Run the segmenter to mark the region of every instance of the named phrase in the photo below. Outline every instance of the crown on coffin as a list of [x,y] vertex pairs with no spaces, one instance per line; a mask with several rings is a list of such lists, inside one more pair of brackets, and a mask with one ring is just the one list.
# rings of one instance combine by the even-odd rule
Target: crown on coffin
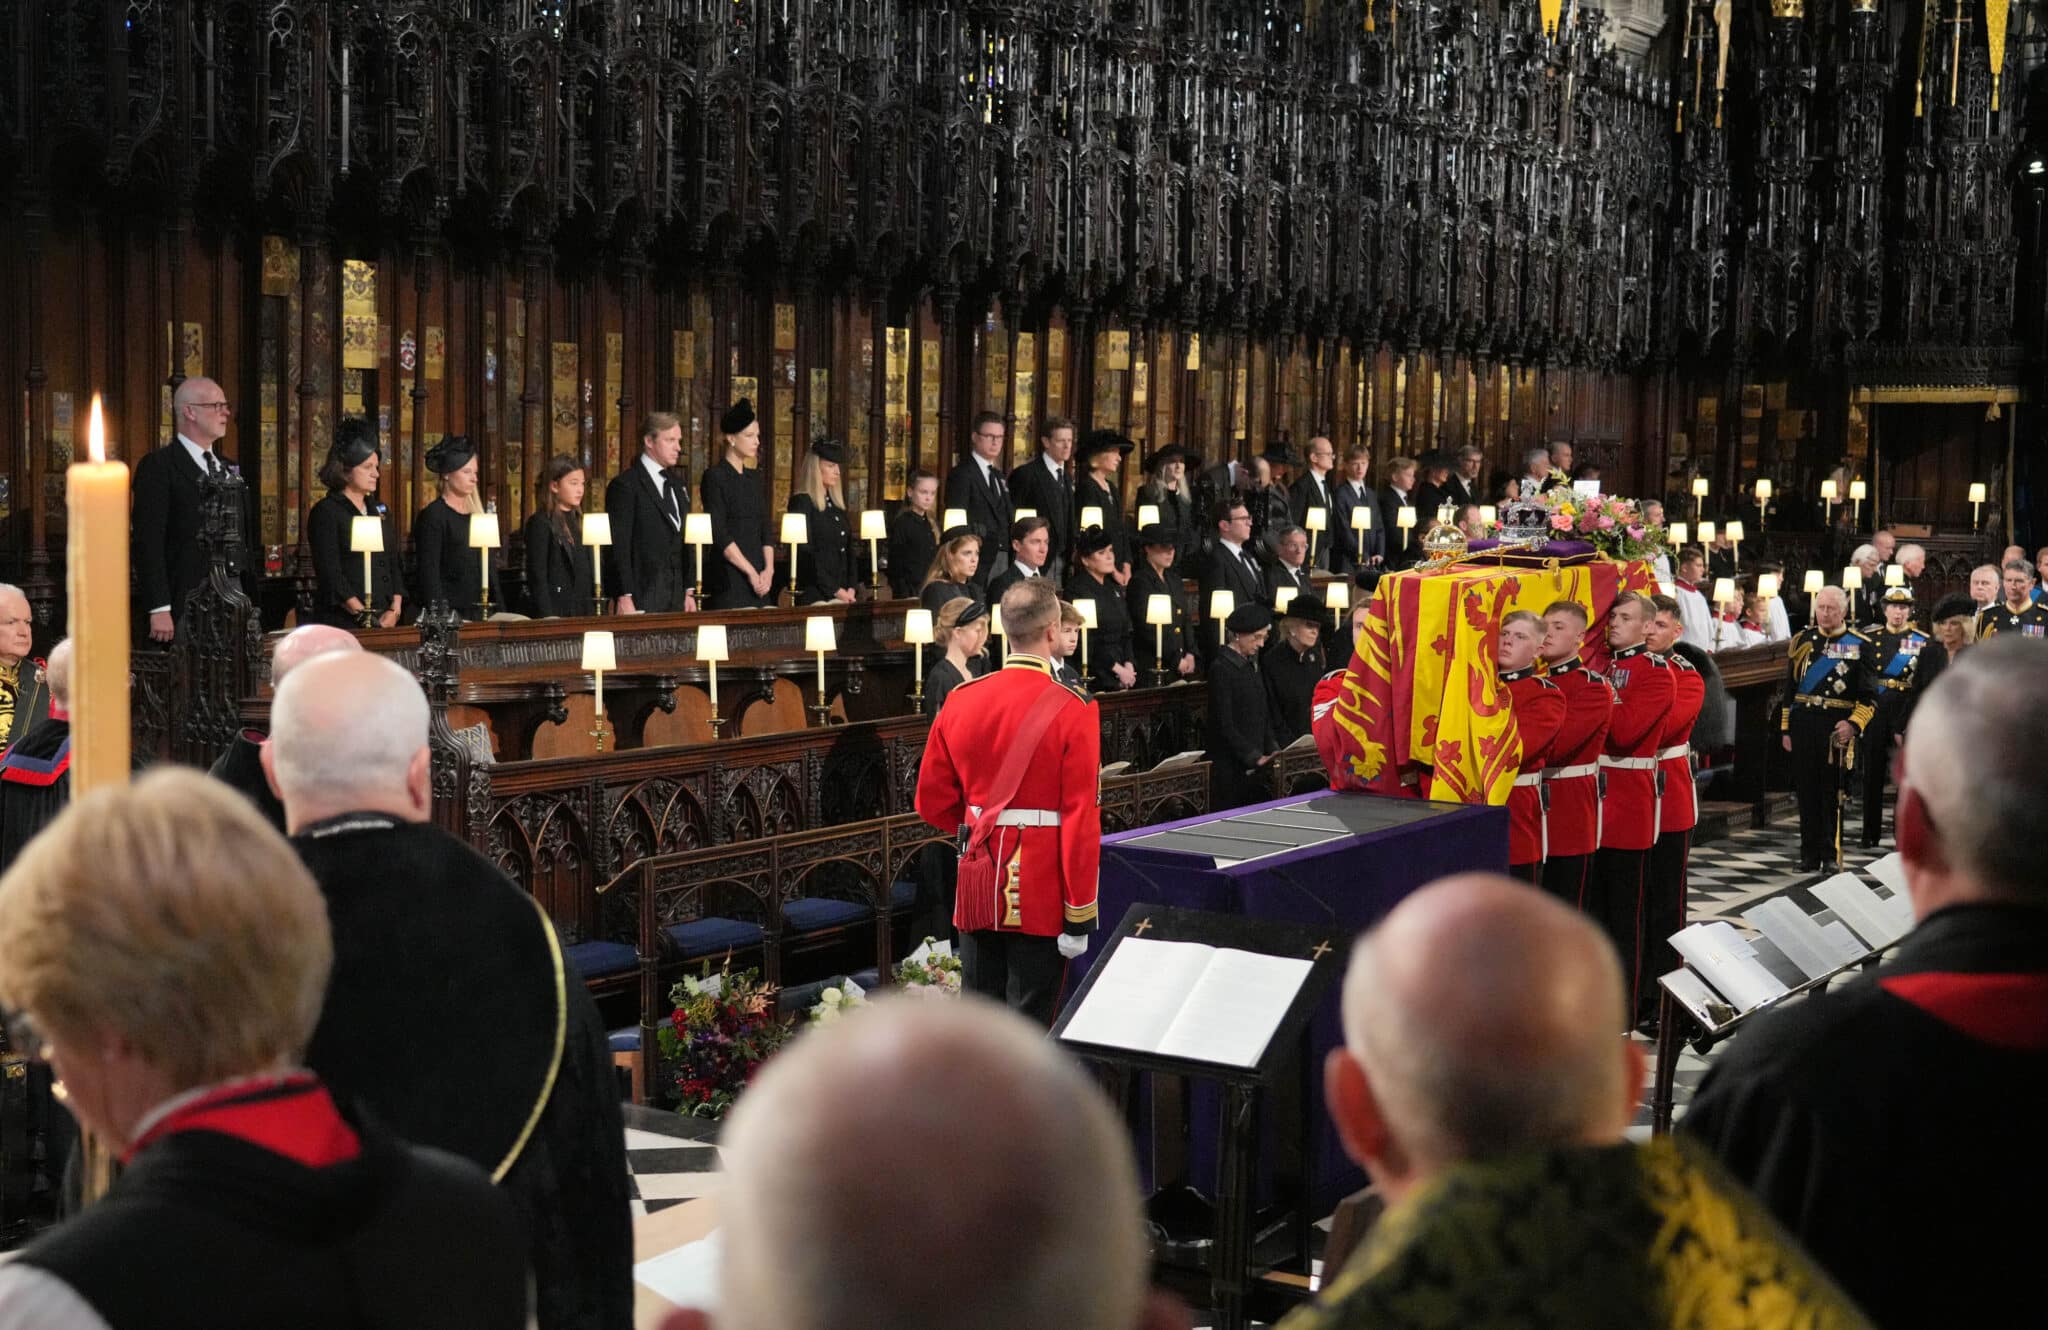
[[1525,545],[1540,549],[1547,543],[1551,530],[1549,507],[1539,498],[1525,495],[1506,501],[1499,509],[1500,532],[1499,537],[1502,544]]

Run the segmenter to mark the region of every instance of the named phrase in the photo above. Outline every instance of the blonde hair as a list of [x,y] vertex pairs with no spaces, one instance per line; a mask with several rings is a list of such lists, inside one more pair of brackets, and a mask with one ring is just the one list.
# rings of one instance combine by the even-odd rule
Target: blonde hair
[[1396,476],[1405,471],[1412,472],[1419,466],[1415,458],[1404,456],[1395,456],[1386,460],[1382,467],[1381,478],[1383,484],[1390,484]]
[[52,1042],[91,1044],[115,1035],[184,1089],[203,1086],[299,1059],[317,1024],[333,959],[325,900],[293,849],[241,795],[195,771],[170,767],[79,798],[26,848],[0,882],[0,1003],[27,1016]]
[[843,510],[846,506],[841,486],[837,481],[827,486],[822,477],[822,461],[815,452],[806,452],[800,467],[797,490],[808,496],[817,509],[823,511],[828,493],[833,504]]
[[938,548],[923,585],[944,581],[950,582],[964,580],[954,574],[953,560],[958,557],[970,542],[979,552],[982,544],[981,536],[974,534],[962,534],[946,541]]
[[[960,628],[960,617],[978,603],[973,597],[961,596],[948,599],[940,609],[935,626],[939,641],[943,644],[950,645],[953,633]],[[985,629],[988,623],[985,617],[974,622]],[[974,624],[969,624],[969,631],[973,630]]]

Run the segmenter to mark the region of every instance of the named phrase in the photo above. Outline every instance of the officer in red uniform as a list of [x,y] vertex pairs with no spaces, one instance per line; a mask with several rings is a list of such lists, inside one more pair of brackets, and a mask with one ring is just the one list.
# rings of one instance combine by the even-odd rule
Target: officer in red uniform
[[1049,1028],[1057,1013],[1067,960],[1082,955],[1097,924],[1100,734],[1098,710],[1085,691],[1055,681],[1052,662],[1059,639],[1059,602],[1048,580],[1020,580],[1005,592],[1000,606],[1010,647],[1005,667],[955,687],[928,736],[916,794],[916,811],[932,826],[960,833],[963,843],[954,921],[961,934],[965,986],[1016,1007]]
[[1549,851],[1541,881],[1546,890],[1575,907],[1585,907],[1590,860],[1599,844],[1600,806],[1598,768],[1614,710],[1614,692],[1603,677],[1584,667],[1579,653],[1589,624],[1587,610],[1576,601],[1558,600],[1545,609],[1543,651],[1546,678],[1563,692],[1567,710],[1558,734],[1551,743],[1541,791],[1547,805]]
[[1660,595],[1653,598],[1656,611],[1650,635],[1651,651],[1662,659],[1674,685],[1674,700],[1663,722],[1658,751],[1659,833],[1650,853],[1646,902],[1642,915],[1643,955],[1649,958],[1635,1013],[1639,1024],[1654,1021],[1657,1002],[1655,980],[1678,966],[1679,958],[1667,939],[1686,925],[1687,869],[1691,834],[1697,822],[1697,802],[1693,774],[1691,738],[1706,696],[1705,678],[1683,652],[1697,649],[1680,643],[1685,622],[1677,599]]
[[1612,661],[1608,677],[1616,697],[1600,768],[1603,799],[1599,846],[1593,866],[1588,911],[1608,932],[1631,976],[1631,1012],[1642,989],[1641,919],[1647,886],[1647,860],[1658,833],[1657,758],[1665,717],[1674,703],[1676,691],[1671,672],[1650,652],[1647,638],[1655,610],[1647,597],[1626,591],[1617,596],[1607,618]]
[[1547,851],[1546,816],[1542,805],[1540,783],[1553,744],[1566,717],[1567,705],[1563,692],[1541,675],[1537,659],[1544,631],[1541,619],[1526,610],[1507,614],[1500,625],[1497,658],[1500,681],[1507,691],[1522,750],[1520,769],[1509,797],[1511,875],[1533,884],[1538,883]]

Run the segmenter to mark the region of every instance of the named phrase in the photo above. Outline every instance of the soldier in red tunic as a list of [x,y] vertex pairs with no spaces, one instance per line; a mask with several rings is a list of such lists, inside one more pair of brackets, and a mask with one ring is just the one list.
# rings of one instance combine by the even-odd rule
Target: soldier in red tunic
[[1028,578],[1008,588],[1000,604],[1010,648],[1004,668],[957,686],[928,734],[916,795],[916,810],[930,825],[961,833],[962,847],[954,921],[961,934],[965,986],[1016,1007],[1049,1028],[1057,1013],[1067,960],[1082,955],[1097,924],[1100,734],[1097,707],[1084,691],[1055,681],[1052,663],[1059,635],[1059,602],[1048,581]]
[[1642,988],[1641,918],[1647,886],[1647,860],[1658,833],[1657,756],[1665,719],[1676,697],[1672,674],[1650,651],[1647,638],[1655,611],[1650,600],[1638,593],[1626,592],[1616,597],[1608,617],[1608,637],[1613,654],[1608,679],[1616,696],[1600,770],[1603,798],[1599,846],[1593,867],[1588,912],[1606,927],[1631,975],[1631,1011],[1635,1010]]
[[1537,662],[1544,629],[1541,621],[1532,612],[1514,611],[1502,618],[1497,655],[1500,682],[1507,690],[1522,750],[1521,765],[1508,801],[1510,820],[1510,871],[1516,878],[1537,884],[1547,852],[1546,815],[1542,805],[1540,783],[1553,744],[1566,717],[1567,705],[1563,691],[1542,676]]
[[1550,748],[1542,789],[1547,805],[1549,851],[1541,880],[1545,889],[1571,905],[1585,907],[1589,863],[1599,843],[1600,800],[1598,788],[1598,761],[1603,752],[1614,707],[1614,693],[1603,677],[1584,667],[1579,653],[1588,627],[1587,610],[1575,601],[1557,600],[1544,611],[1545,636],[1542,648],[1546,678],[1562,691],[1567,707],[1565,719]]
[[1654,1020],[1657,1003],[1655,980],[1679,965],[1679,958],[1667,939],[1686,925],[1687,869],[1691,835],[1697,821],[1697,801],[1693,775],[1691,738],[1706,696],[1705,678],[1683,652],[1698,649],[1681,643],[1684,621],[1678,600],[1661,595],[1652,599],[1657,609],[1650,636],[1652,652],[1662,658],[1674,684],[1674,701],[1662,725],[1658,751],[1659,828],[1649,859],[1646,903],[1642,915],[1643,953],[1648,959],[1635,1013],[1639,1023]]

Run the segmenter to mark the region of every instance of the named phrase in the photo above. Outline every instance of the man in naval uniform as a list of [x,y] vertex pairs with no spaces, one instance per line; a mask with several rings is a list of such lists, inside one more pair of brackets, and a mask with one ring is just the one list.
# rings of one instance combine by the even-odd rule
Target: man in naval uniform
[[1880,843],[1883,824],[1883,800],[1894,748],[1904,736],[1914,705],[1947,663],[1946,652],[1913,624],[1914,592],[1908,587],[1892,587],[1884,595],[1885,626],[1874,635],[1873,682],[1876,688],[1873,718],[1865,730],[1862,761],[1863,793],[1862,846],[1873,849]]
[[930,728],[914,803],[926,822],[964,838],[953,922],[961,934],[965,987],[1016,1007],[1046,1029],[1057,1016],[1067,961],[1081,955],[1097,925],[1100,738],[1099,710],[1084,690],[1058,683],[1052,670],[1060,635],[1060,607],[1049,580],[1035,577],[1009,587],[1000,605],[1010,651],[1003,668],[956,686]]
[[0,584],[0,749],[27,733],[35,723],[48,717],[50,700],[43,674],[44,663],[32,657],[33,622],[31,608],[22,590],[11,585]]
[[1846,623],[1847,597],[1840,587],[1825,587],[1813,597],[1813,624],[1794,636],[1789,651],[1787,700],[1781,711],[1782,746],[1792,757],[1794,784],[1800,815],[1800,871],[1809,873],[1840,860],[1839,772],[1852,756],[1857,739],[1874,714],[1872,671],[1876,644]]

